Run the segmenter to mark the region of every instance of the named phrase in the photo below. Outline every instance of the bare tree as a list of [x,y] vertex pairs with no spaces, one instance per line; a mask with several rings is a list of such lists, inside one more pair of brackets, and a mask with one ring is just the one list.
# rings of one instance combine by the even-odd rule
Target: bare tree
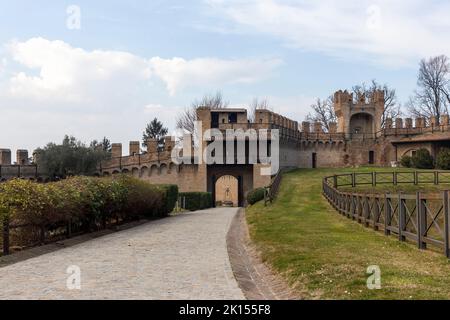
[[228,102],[224,100],[222,95],[219,91],[214,95],[206,95],[200,100],[196,100],[192,103],[191,107],[186,109],[176,120],[176,125],[177,129],[181,129],[188,133],[194,133],[194,124],[197,119],[197,109],[200,107],[207,107],[211,109],[218,109],[227,108],[229,104]]
[[322,123],[323,128],[328,133],[330,129],[330,122],[336,122],[337,120],[333,104],[333,97],[329,97],[328,99],[322,100],[318,97],[316,101],[311,107],[313,111],[305,118],[309,121],[318,122]]
[[390,87],[386,84],[382,85],[377,82],[376,80],[372,80],[370,86],[363,83],[359,85],[355,85],[352,89],[354,96],[355,103],[359,101],[362,96],[370,100],[373,96],[376,91],[384,91],[384,111],[382,115],[381,124],[382,129],[385,125],[385,123],[387,118],[394,118],[398,117],[402,114],[401,110],[401,106],[398,102],[397,97],[396,90]]
[[449,86],[450,88],[450,63],[448,57],[444,55],[439,55],[441,56],[432,57],[427,60],[423,58],[420,63],[419,73],[417,83],[418,87],[408,104],[408,110],[411,115],[418,117],[427,117],[436,116],[440,120],[441,115],[448,112],[448,107],[450,103]]
[[248,107],[249,113],[249,121],[253,123],[255,122],[256,112],[258,110],[271,110],[268,99],[263,99],[261,100],[257,98],[254,98]]

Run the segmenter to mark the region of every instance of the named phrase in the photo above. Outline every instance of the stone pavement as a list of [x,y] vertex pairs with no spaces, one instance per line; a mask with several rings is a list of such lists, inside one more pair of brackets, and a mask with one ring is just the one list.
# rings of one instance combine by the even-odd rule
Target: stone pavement
[[[245,299],[234,277],[227,252],[226,237],[230,224],[238,209],[234,208],[220,208],[184,214],[148,223],[134,228],[108,235],[37,257],[0,268],[0,299],[227,299]],[[66,272],[69,266],[79,266],[81,273],[81,290],[71,290],[67,289],[67,279],[71,276]]]

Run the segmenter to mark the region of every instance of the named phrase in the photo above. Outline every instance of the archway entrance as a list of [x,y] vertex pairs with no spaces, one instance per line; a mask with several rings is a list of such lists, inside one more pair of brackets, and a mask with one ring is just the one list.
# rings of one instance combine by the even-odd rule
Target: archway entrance
[[216,180],[215,191],[215,200],[216,206],[239,207],[239,182],[237,178],[233,176],[229,175],[224,175]]
[[222,195],[220,194],[221,190],[217,188],[217,182],[223,177],[230,176],[236,180],[231,180],[230,182],[238,180],[237,181],[237,205],[242,208],[245,204],[245,199],[246,195],[249,191],[253,189],[253,165],[209,165],[207,171],[208,180],[207,186],[207,190],[212,193],[213,201],[215,205],[217,201]]

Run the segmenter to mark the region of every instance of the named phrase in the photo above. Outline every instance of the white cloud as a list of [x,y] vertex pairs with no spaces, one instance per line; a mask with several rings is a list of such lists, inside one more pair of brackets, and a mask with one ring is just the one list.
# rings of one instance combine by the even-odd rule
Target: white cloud
[[26,72],[18,72],[10,79],[9,90],[12,95],[18,97],[27,97],[35,99],[45,99],[75,102],[98,102],[106,98],[109,102],[117,97],[116,93],[127,94],[133,91],[136,85],[149,79],[151,74],[149,65],[146,60],[126,52],[94,50],[90,52],[79,48],[75,48],[62,41],[51,41],[41,38],[33,38],[24,42],[12,42],[7,46],[14,61],[27,68]]
[[319,1],[307,0],[205,0],[218,16],[225,17],[231,22],[230,31],[260,33],[274,36],[283,40],[287,45],[310,51],[322,52],[330,55],[348,59],[363,59],[390,65],[417,63],[418,58],[444,53],[450,55],[450,45],[449,20],[450,4],[445,1],[433,0],[429,1],[421,0],[350,0],[346,1],[324,0]]
[[[42,38],[33,38],[26,41],[14,41],[5,45],[5,50],[0,56],[0,109],[4,118],[12,120],[3,122],[0,137],[0,147],[24,147],[32,149],[49,141],[60,141],[64,134],[72,134],[83,140],[98,139],[105,135],[118,142],[139,139],[145,124],[154,117],[158,117],[169,129],[175,127],[175,114],[185,108],[179,106],[184,103],[188,105],[190,101],[183,101],[183,96],[203,95],[210,84],[221,87],[227,84],[242,83],[249,83],[266,78],[280,62],[276,60],[253,59],[231,60],[204,58],[185,60],[181,58],[165,59],[157,57],[143,57],[126,52],[107,50],[88,50],[74,47],[62,41],[52,41]],[[178,97],[171,97],[166,92],[176,93]],[[194,92],[182,92],[189,87]],[[162,80],[161,84],[155,84],[157,79]],[[178,106],[170,106],[178,102]]]
[[170,94],[173,95],[179,90],[189,86],[218,86],[226,84],[245,83],[253,83],[268,77],[273,71],[277,67],[282,63],[280,59],[247,59],[225,60],[213,58],[202,58],[190,60],[186,60],[182,58],[164,59],[157,57],[150,59],[154,73],[164,81]]

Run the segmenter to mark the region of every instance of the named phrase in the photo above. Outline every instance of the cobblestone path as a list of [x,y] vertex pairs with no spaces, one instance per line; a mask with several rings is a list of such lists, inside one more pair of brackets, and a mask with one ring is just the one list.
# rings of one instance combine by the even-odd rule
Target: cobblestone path
[[[230,264],[226,244],[226,235],[232,220],[237,212],[236,208],[220,208],[190,213],[148,223],[135,228],[115,233],[80,244],[4,267],[0,269],[0,299],[245,299],[235,279]],[[78,266],[81,274],[81,290],[68,290],[67,279],[74,280],[66,270],[71,266]],[[73,286],[76,282],[68,281]]]

